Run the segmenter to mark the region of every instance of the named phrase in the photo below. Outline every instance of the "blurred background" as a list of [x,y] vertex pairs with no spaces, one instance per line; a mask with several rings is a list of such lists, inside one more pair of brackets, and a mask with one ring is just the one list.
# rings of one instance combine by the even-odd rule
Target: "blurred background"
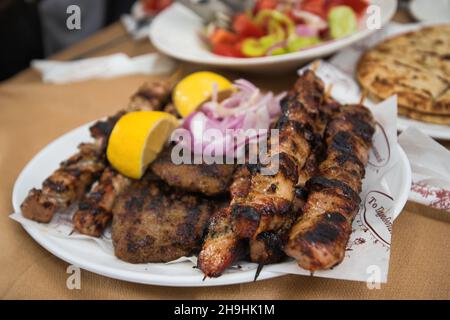
[[[0,44],[0,81],[7,79],[22,70],[28,67],[31,60],[47,57],[85,38],[106,26],[116,21],[125,13],[129,13],[136,0],[0,0]],[[67,30],[66,25],[66,20],[68,16],[67,9],[71,5],[76,5],[80,7],[81,15],[81,30]],[[154,10],[166,5],[172,0],[144,0],[144,5],[149,10]]]

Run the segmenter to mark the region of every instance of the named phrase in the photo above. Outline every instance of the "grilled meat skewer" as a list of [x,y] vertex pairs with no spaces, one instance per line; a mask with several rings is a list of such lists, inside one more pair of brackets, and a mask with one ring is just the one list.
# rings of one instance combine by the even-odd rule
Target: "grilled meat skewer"
[[[220,210],[215,213],[209,222],[208,231],[200,253],[198,257],[198,266],[206,276],[213,277],[218,277],[234,262],[238,260],[239,256],[245,252],[245,244],[232,229],[232,217],[230,208],[228,207]],[[250,181],[249,179],[250,173],[246,165],[239,165],[236,169],[232,178],[232,183],[230,187],[231,198],[234,199],[245,197],[248,193],[250,189]]]
[[[97,122],[90,128],[91,136],[96,140],[92,143],[84,143],[79,146],[79,151],[66,161],[62,162],[59,168],[51,175],[44,182],[41,190],[37,189],[32,189],[20,207],[24,217],[40,222],[48,223],[56,212],[68,207],[73,203],[79,200],[101,174],[107,165],[105,157],[105,150],[109,136],[115,124],[126,111],[121,111],[116,114],[103,120]],[[158,107],[169,95],[169,89],[164,89],[166,85],[158,83],[153,83],[155,84],[142,86],[132,99],[130,105],[131,110],[141,105],[142,108],[147,107],[156,101],[160,101]]]
[[24,217],[40,222],[47,223],[51,220],[56,211],[67,208],[75,201],[80,199],[93,182],[101,173],[106,166],[104,155],[97,144],[90,143],[88,144],[80,144],[78,152],[67,160],[61,163],[60,167],[50,176],[43,182],[42,189],[32,189],[20,207]]
[[[292,161],[296,169],[294,174],[287,174],[294,179],[274,182],[273,176],[262,176],[258,173],[252,176],[252,190],[249,196],[243,200],[243,205],[239,204],[232,207],[236,215],[235,226],[239,234],[239,229],[243,227],[249,231],[248,221],[253,219],[252,223],[256,228],[252,234],[241,234],[241,236],[250,238],[250,252],[251,260],[260,264],[275,263],[283,257],[282,244],[286,241],[288,232],[299,212],[292,210],[293,204],[299,200],[295,197],[298,181],[305,175],[304,171],[305,165],[309,171],[314,169],[316,146],[320,141],[320,132],[324,126],[325,118],[320,112],[323,101],[324,86],[312,71],[306,71],[297,82],[293,90],[282,104],[283,114],[280,119],[277,126],[280,131],[280,146],[278,150],[271,150],[272,154],[279,153],[280,158],[287,155]],[[276,193],[281,184],[285,189],[287,197],[285,199],[288,205],[285,212],[279,210],[280,207],[274,209],[271,205],[277,197]],[[261,187],[259,180],[271,181],[270,189]],[[279,174],[286,174],[286,168],[283,168],[281,162]],[[274,185],[277,189],[272,193]],[[254,194],[258,194],[255,202]]]
[[[226,236],[216,228],[216,223],[210,226],[207,237],[199,257],[199,266],[206,276],[218,276],[233,262],[229,257],[240,239],[250,239],[250,252],[252,261],[267,263],[273,260],[278,260],[283,254],[279,245],[284,240],[284,236],[295,219],[296,212],[292,211],[296,186],[300,172],[312,152],[314,142],[316,138],[314,132],[321,130],[317,120],[321,117],[318,106],[322,103],[323,91],[323,83],[310,71],[306,71],[300,78],[293,89],[285,99],[282,105],[283,113],[276,127],[280,130],[280,144],[270,151],[269,156],[279,154],[279,171],[275,175],[265,176],[261,174],[259,165],[247,165],[246,171],[241,169],[242,174],[236,176],[233,183],[231,192],[232,196],[229,213],[233,229],[227,229]],[[212,246],[213,242],[208,240],[218,235],[235,241],[224,242],[223,246],[218,245]],[[233,188],[235,184],[239,186],[235,192]]]
[[[319,113],[314,115],[314,122],[313,131],[315,135],[315,140],[311,151],[303,167],[299,172],[297,184],[294,190],[294,196],[292,204],[292,212],[291,219],[286,219],[285,223],[278,231],[265,231],[252,238],[249,242],[250,248],[250,255],[251,261],[259,263],[261,265],[280,262],[286,256],[283,250],[284,245],[287,240],[289,231],[295,219],[302,215],[303,207],[306,201],[307,193],[305,186],[306,181],[315,176],[318,170],[318,165],[323,157],[324,150],[323,137],[326,126],[330,118],[340,110],[340,104],[328,96],[326,91],[322,103],[318,105],[318,109]],[[296,92],[304,90],[302,83],[299,80],[288,95],[293,102],[297,97]],[[316,87],[321,88],[320,80],[316,78],[315,81],[319,81]]]
[[328,125],[326,133],[327,151],[326,159],[319,167],[320,174],[307,182],[309,193],[303,216],[299,219],[291,229],[285,251],[288,255],[296,259],[300,267],[312,271],[330,268],[341,262],[344,257],[346,245],[352,230],[351,224],[358,210],[360,200],[359,196],[367,162],[375,123],[370,111],[361,105],[344,106],[340,113],[333,118]]
[[111,219],[113,206],[118,195],[120,195],[131,183],[131,179],[127,178],[108,166],[103,172],[98,182],[94,184],[92,188],[80,201],[77,212],[73,216],[74,229],[83,234],[98,237],[102,234],[107,225]]

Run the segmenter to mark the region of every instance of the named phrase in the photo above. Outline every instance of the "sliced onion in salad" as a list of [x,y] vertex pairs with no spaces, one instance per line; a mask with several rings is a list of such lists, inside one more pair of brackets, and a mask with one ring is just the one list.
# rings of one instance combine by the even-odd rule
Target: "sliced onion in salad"
[[[266,133],[272,123],[276,121],[281,111],[280,102],[285,95],[285,92],[275,96],[272,92],[262,93],[257,87],[247,80],[239,79],[234,82],[235,91],[226,99],[219,102],[217,88],[213,88],[213,92],[211,100],[205,103],[195,112],[189,115],[183,122],[183,128],[189,130],[191,141],[189,146],[184,143],[184,146],[190,148],[195,155],[204,152],[206,148],[215,150],[215,156],[229,155],[231,151],[236,156],[241,153],[246,143],[263,138],[260,132],[246,137],[245,143],[235,141],[237,132],[244,132],[249,129],[264,129],[261,131]],[[222,134],[220,139],[212,139],[208,133],[208,129],[214,129]]]

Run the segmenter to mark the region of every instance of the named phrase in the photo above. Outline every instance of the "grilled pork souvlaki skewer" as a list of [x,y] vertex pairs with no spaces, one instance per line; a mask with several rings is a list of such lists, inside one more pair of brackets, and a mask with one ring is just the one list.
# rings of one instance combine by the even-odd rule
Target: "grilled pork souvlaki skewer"
[[[275,263],[280,261],[286,256],[283,250],[284,245],[286,242],[289,231],[295,218],[301,216],[304,204],[306,202],[307,190],[305,186],[306,181],[316,175],[318,164],[321,160],[323,152],[323,144],[322,140],[326,125],[332,115],[336,113],[339,109],[340,105],[334,100],[330,96],[332,86],[330,85],[325,92],[322,103],[318,106],[319,110],[319,115],[314,117],[314,128],[315,140],[311,151],[303,167],[299,172],[297,184],[294,189],[294,198],[292,204],[292,219],[286,219],[284,226],[275,231],[266,231],[259,234],[249,241],[251,261],[259,263],[258,271],[266,264]],[[289,95],[295,98],[296,87]],[[258,275],[259,272],[256,273],[255,280]]]
[[[107,165],[98,182],[93,185],[91,189],[80,201],[78,208],[73,217],[74,229],[83,234],[98,237],[102,234],[112,217],[112,211],[115,201],[131,183],[131,179],[121,174],[109,165]],[[156,82],[151,85],[143,85],[132,97],[127,111],[148,110],[159,110],[168,99],[170,92],[170,86],[160,82]],[[109,130],[108,137],[113,129]]]
[[260,264],[273,263],[280,259],[283,255],[280,249],[289,230],[297,215],[292,209],[297,184],[303,168],[320,140],[318,134],[322,129],[324,121],[321,116],[320,110],[323,102],[324,90],[323,84],[320,79],[315,76],[314,72],[308,70],[301,76],[289,98],[282,103],[282,115],[277,125],[279,132],[279,143],[277,148],[272,148],[269,152],[269,156],[279,156],[279,171],[274,175],[264,175],[258,170],[252,171],[250,192],[241,202],[232,204],[232,209],[234,220],[234,229],[241,237],[250,239],[250,246],[251,260]]
[[291,209],[294,198],[294,188],[298,181],[299,171],[303,166],[312,150],[314,117],[318,117],[317,105],[321,103],[321,99],[323,95],[323,86],[321,82],[312,71],[306,71],[299,79],[294,89],[286,99],[283,108],[283,114],[277,126],[280,130],[280,148],[270,151],[280,153],[280,171],[274,176],[264,176],[258,173],[258,166],[244,166],[237,170],[231,189],[232,200],[229,208],[217,214],[218,218],[210,226],[202,250],[199,255],[198,266],[206,276],[217,277],[232,263],[237,256],[238,249],[242,244],[241,239],[251,239],[254,243],[255,261],[266,259],[258,249],[258,243],[262,251],[267,249],[265,239],[255,239],[260,234],[265,231],[275,233],[294,221],[295,216]]
[[326,158],[319,168],[320,174],[307,182],[309,193],[303,216],[299,219],[291,229],[285,251],[288,255],[296,259],[300,267],[312,271],[330,268],[341,262],[344,257],[346,246],[352,230],[352,222],[358,211],[360,200],[359,195],[371,144],[375,123],[370,111],[361,105],[351,105],[343,107],[341,112],[330,121],[326,131],[327,154]]
[[[323,137],[328,121],[339,112],[341,105],[331,97],[332,83],[326,89],[322,103],[319,107],[319,117],[315,118],[315,128],[316,139],[314,147],[301,171],[299,173],[298,181],[294,193],[294,200],[292,206],[292,210],[296,218],[302,217],[303,212],[303,208],[307,198],[308,191],[305,185],[308,180],[318,174],[318,166],[323,158],[324,148]],[[256,280],[263,265],[267,264],[280,262],[286,255],[283,249],[288,237],[289,232],[292,225],[293,221],[289,221],[284,227],[275,232],[265,232],[261,233],[256,237],[250,240],[250,257],[252,261],[260,263],[255,276]],[[292,90],[294,94],[295,96],[295,89]]]
[[[61,163],[60,167],[43,182],[42,189],[33,188],[29,193],[27,197],[21,205],[21,210],[24,217],[40,222],[48,223],[57,211],[67,208],[73,203],[81,199],[84,194],[102,173],[106,166],[105,151],[109,135],[115,124],[126,111],[121,111],[105,120],[96,122],[90,129],[91,135],[96,140],[92,143],[83,143],[78,147],[79,151],[67,160]],[[142,86],[137,93],[133,96],[130,106],[130,110],[152,106],[158,106],[168,95],[169,90],[165,88],[164,84],[154,83],[154,84]]]

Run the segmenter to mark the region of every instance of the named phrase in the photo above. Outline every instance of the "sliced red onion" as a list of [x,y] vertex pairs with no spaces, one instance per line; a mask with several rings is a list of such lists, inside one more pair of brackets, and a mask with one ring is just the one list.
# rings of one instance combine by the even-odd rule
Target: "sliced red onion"
[[301,19],[309,26],[318,30],[324,29],[328,27],[328,23],[319,16],[307,11],[301,10],[292,10],[292,14],[297,18]]
[[296,33],[298,36],[305,37],[311,37],[316,36],[319,34],[319,30],[314,28],[310,26],[305,24],[301,24],[296,26]]
[[[253,137],[246,137],[247,139],[239,144],[233,143],[237,130],[258,129],[268,129],[273,122],[277,119],[281,111],[280,104],[281,99],[285,96],[285,93],[274,96],[272,92],[262,93],[257,87],[247,80],[240,79],[234,82],[234,86],[236,90],[231,96],[219,102],[217,88],[214,89],[211,101],[204,103],[199,110],[193,113],[186,118],[183,124],[183,128],[187,129],[191,135],[191,145],[189,146],[195,154],[200,154],[206,151],[214,150],[215,155],[222,155],[232,151],[237,156],[242,153],[243,149],[248,142],[263,138],[258,131]],[[207,141],[204,134],[210,129],[216,129],[222,133],[222,137],[219,139]]]

